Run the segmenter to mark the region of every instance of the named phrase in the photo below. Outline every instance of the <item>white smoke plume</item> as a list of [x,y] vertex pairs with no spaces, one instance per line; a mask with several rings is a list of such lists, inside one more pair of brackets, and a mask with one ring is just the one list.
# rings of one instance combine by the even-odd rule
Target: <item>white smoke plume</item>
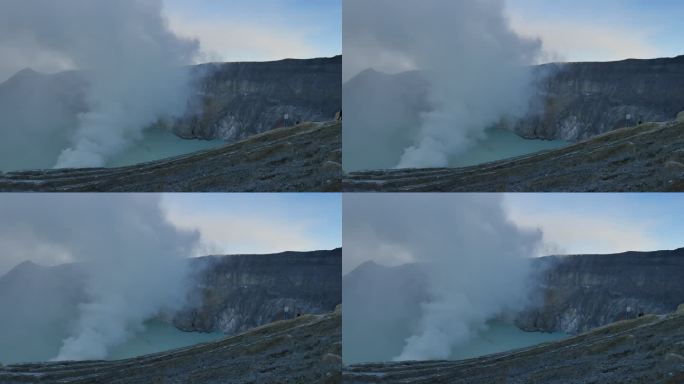
[[[375,260],[386,265],[390,259],[388,252],[399,255],[399,262],[418,262],[426,278],[427,299],[420,304],[421,312],[412,333],[405,341],[402,351],[395,360],[448,359],[458,345],[469,340],[486,327],[487,321],[523,309],[528,303],[530,280],[530,257],[536,255],[542,236],[541,231],[521,229],[511,222],[503,208],[500,196],[481,194],[355,194],[344,196],[344,262],[347,270],[365,260]],[[412,317],[405,313],[367,313],[363,316],[380,317],[384,319],[406,319]],[[380,303],[397,301],[393,297],[381,298],[374,292],[367,294],[379,305],[373,306],[380,312],[387,310]],[[418,292],[392,292],[391,295],[420,296]],[[384,327],[397,329],[401,326],[384,322]]]
[[[541,41],[521,37],[512,30],[505,14],[505,0],[467,0],[463,1],[443,0],[345,0],[343,4],[344,26],[344,76],[347,80],[364,69],[371,68],[387,72],[398,72],[412,69],[419,70],[429,84],[427,100],[431,108],[420,116],[420,127],[407,144],[401,142],[400,158],[394,160],[398,168],[447,166],[450,158],[486,138],[486,129],[506,119],[521,116],[526,112],[531,94],[531,74],[529,65],[534,64],[541,53]],[[386,136],[378,145],[397,145],[397,137],[406,136],[397,129],[407,130],[387,120],[391,127],[371,127]],[[402,105],[398,105],[382,110],[372,111],[379,117],[373,121],[381,124],[382,116],[400,116]],[[356,98],[383,98],[381,89],[370,95],[358,94]],[[344,128],[353,131],[357,128],[348,123]],[[358,127],[358,134],[362,135],[365,129]],[[396,96],[387,94],[386,99],[391,100]],[[356,111],[346,111],[353,116]],[[357,152],[361,149],[349,148]]]
[[[186,67],[198,53],[199,42],[181,39],[171,31],[164,16],[162,0],[3,0],[0,4],[0,47],[13,47],[10,52],[21,57],[49,57],[67,67],[81,71],[88,84],[85,93],[87,112],[80,114],[75,127],[69,135],[69,148],[63,148],[56,162],[56,168],[102,166],[106,160],[142,138],[144,129],[164,118],[184,113],[189,92],[189,72]],[[41,130],[35,130],[32,135],[47,134],[57,122],[44,121]],[[0,128],[13,131],[19,127],[9,125]]]
[[[189,282],[188,264],[185,259],[191,254],[199,239],[198,232],[179,230],[168,221],[161,207],[159,195],[104,194],[42,195],[9,194],[0,199],[0,255],[11,260],[13,255],[41,254],[50,248],[62,255],[53,262],[75,262],[85,277],[85,298],[78,305],[76,314],[52,314],[45,311],[62,311],[54,306],[33,307],[30,315],[25,304],[22,314],[39,330],[52,326],[50,333],[58,332],[62,325],[41,324],[37,319],[71,318],[71,326],[64,331],[66,336],[55,360],[105,359],[112,347],[124,342],[132,335],[141,330],[145,321],[157,315],[180,309],[184,305]],[[34,297],[30,292],[37,287],[26,287],[26,299],[12,298],[21,302]],[[11,239],[24,239],[13,243]]]

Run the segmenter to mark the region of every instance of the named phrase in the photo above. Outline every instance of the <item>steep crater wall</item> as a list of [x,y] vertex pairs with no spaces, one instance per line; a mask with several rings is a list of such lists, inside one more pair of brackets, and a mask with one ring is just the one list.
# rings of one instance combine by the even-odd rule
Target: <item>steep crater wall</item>
[[663,314],[675,311],[678,305],[684,302],[684,248],[671,251],[634,252],[606,255],[584,255],[548,257],[535,260],[538,285],[534,290],[539,293],[538,301],[541,305],[521,313],[516,320],[516,325],[522,329],[532,331],[579,333],[617,321],[636,318],[648,314]]
[[644,60],[633,59],[615,62],[562,63],[542,65],[534,68],[537,92],[532,100],[529,115],[512,126],[515,132],[526,138],[557,139],[577,141],[620,128],[637,125],[641,122],[673,120],[679,112],[684,110],[684,55],[679,57]]
[[197,94],[191,98],[190,110],[187,115],[172,124],[173,131],[178,135],[185,138],[220,139],[230,142],[234,142],[250,136],[277,128],[295,125],[299,122],[316,122],[333,120],[342,107],[342,86],[341,82],[342,56],[302,60],[291,59],[272,62],[229,63],[204,64],[192,68],[197,84]]
[[196,271],[196,285],[191,293],[191,301],[196,304],[175,315],[172,323],[181,330],[207,332],[218,331],[231,334],[276,321],[295,318],[304,314],[319,314],[333,311],[342,301],[341,263],[342,249],[336,249],[331,251],[297,252],[290,252],[268,255],[253,255],[215,256],[194,260],[193,267]]

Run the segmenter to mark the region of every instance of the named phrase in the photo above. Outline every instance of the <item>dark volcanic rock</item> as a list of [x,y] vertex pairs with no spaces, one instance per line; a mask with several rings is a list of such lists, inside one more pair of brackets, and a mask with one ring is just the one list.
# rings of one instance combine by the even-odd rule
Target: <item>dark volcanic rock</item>
[[339,383],[341,374],[341,315],[338,311],[323,315],[305,315],[295,319],[273,323],[223,340],[131,359],[116,361],[94,361],[29,364],[0,367],[0,383],[7,384],[32,383],[94,383],[139,384],[162,383],[204,384],[243,383]]
[[198,80],[198,94],[191,99],[191,113],[173,124],[173,129],[180,137],[208,139],[221,139],[232,142],[276,128],[296,125],[297,122],[314,121],[331,121],[342,106],[341,72],[342,68],[342,56],[338,56],[331,58],[324,58],[301,60],[290,59],[272,62],[224,63],[205,64],[194,67],[193,71]]
[[514,125],[514,130],[523,137],[575,141],[581,140],[619,128],[637,125],[641,121],[666,121],[673,120],[677,113],[684,110],[684,55],[674,58],[667,58],[647,60],[627,60],[616,62],[588,63],[568,63],[543,65],[534,69],[538,79],[538,94],[532,101],[533,108],[529,116]]
[[193,266],[198,270],[197,285],[191,296],[196,303],[193,307],[183,311],[174,317],[173,322],[177,328],[187,331],[211,332],[218,331],[231,334],[271,322],[294,318],[303,314],[317,314],[331,312],[342,300],[341,264],[342,250],[336,249],[331,251],[299,252],[288,252],[270,255],[239,255],[204,258],[193,260]]
[[561,341],[462,361],[430,361],[364,364],[345,367],[343,371],[344,384],[380,383],[481,384],[501,383],[512,384],[527,384],[531,383],[560,384],[568,383],[579,384],[600,383],[604,384],[651,383],[678,384],[684,382],[684,312],[661,316],[649,315],[636,319],[616,323]]
[[515,324],[522,329],[530,331],[577,333],[620,320],[636,318],[644,314],[661,314],[673,312],[680,303],[684,303],[684,248],[672,251],[634,252],[606,255],[585,255],[550,257],[534,260],[539,273],[539,286],[534,290],[541,293],[543,303],[540,307],[529,310],[519,315]]
[[339,191],[341,187],[341,121],[324,123],[306,123],[298,126],[278,129],[254,136],[237,143],[219,148],[148,163],[119,168],[46,170],[0,173],[0,191],[11,192],[29,191],[44,192],[196,192],[234,192]]
[[541,192],[684,191],[684,120],[666,123],[650,123],[639,126],[620,129],[592,138],[569,147],[463,168],[381,170],[349,173],[343,181],[343,190],[347,192],[375,191],[382,192],[523,192]]

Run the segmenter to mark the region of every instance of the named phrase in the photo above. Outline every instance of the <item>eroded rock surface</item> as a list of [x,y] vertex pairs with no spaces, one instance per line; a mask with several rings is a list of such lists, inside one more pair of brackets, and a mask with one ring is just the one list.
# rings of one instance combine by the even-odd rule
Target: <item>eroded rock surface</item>
[[684,382],[684,313],[676,313],[668,315],[647,315],[640,318],[614,323],[565,340],[477,358],[458,361],[440,361],[377,363],[354,365],[344,368],[343,379],[345,384],[379,383],[482,384],[500,383],[515,384],[541,383],[550,384],[572,383],[577,384],[602,383],[611,384],[636,383],[654,383],[677,384]]
[[196,285],[190,296],[195,305],[175,315],[173,321],[175,326],[183,331],[217,332],[232,334],[275,321],[294,318],[303,314],[317,314],[331,312],[342,301],[341,270],[342,248],[329,251],[299,252],[290,252],[268,255],[240,255],[207,257],[193,260],[193,266],[197,272]]
[[673,58],[666,58],[643,60],[632,59],[615,62],[600,62],[547,64],[534,68],[538,92],[532,101],[532,107],[528,116],[514,125],[514,130],[523,137],[575,141],[581,140],[619,128],[638,125],[640,122],[673,120],[678,113],[684,109],[684,55]]
[[542,305],[524,312],[517,317],[516,324],[519,328],[530,331],[559,332],[574,334],[621,320],[637,318],[645,314],[665,314],[675,311],[684,300],[684,248],[671,251],[637,252],[603,255],[551,256],[534,260],[537,273],[537,287],[533,290],[539,294],[538,301]]
[[44,192],[197,192],[242,192],[271,191],[276,192],[339,191],[341,187],[342,157],[341,121],[323,123],[305,123],[297,126],[272,130],[223,147],[143,164],[119,168],[102,168],[43,170],[0,173],[0,191],[11,192],[29,191]]
[[0,367],[0,383],[7,384],[34,383],[102,383],[125,384],[176,383],[190,384],[235,383],[339,383],[341,374],[341,312],[319,315],[306,315],[290,320],[273,323],[223,340],[141,357],[117,361],[93,361],[26,364]]
[[173,123],[173,131],[180,136],[188,138],[217,139],[233,142],[273,129],[295,125],[299,122],[333,120],[335,115],[342,107],[342,91],[341,86],[342,56],[300,60],[290,59],[272,62],[224,63],[205,64],[194,67],[193,72],[197,80],[197,94],[191,98],[191,108],[186,116]]
[[564,148],[463,168],[409,169],[354,172],[345,175],[343,190],[350,192],[372,191],[395,192],[543,192],[684,191],[684,168],[678,165],[684,165],[684,121],[675,121],[664,123],[649,123],[612,131]]

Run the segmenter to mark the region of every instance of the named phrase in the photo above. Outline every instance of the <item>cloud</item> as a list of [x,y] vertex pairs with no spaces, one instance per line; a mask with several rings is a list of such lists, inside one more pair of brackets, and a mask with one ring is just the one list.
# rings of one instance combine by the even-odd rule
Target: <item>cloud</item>
[[313,221],[301,220],[296,220],[256,214],[248,216],[240,214],[200,212],[192,212],[174,205],[170,205],[166,215],[170,221],[180,228],[192,229],[197,228],[200,233],[202,246],[194,251],[195,256],[203,256],[209,253],[217,254],[262,253],[275,253],[285,251],[308,251],[314,249],[326,248],[325,244],[320,243],[312,234]]
[[[415,134],[406,135],[416,128],[396,126],[379,118],[380,126],[369,129],[352,124],[346,134],[354,143],[363,141],[354,137],[382,136],[382,140],[370,144],[391,153],[402,153],[398,159],[380,159],[384,162],[393,162],[397,168],[446,167],[450,160],[486,138],[486,130],[504,119],[519,117],[526,113],[532,91],[530,66],[541,52],[541,43],[535,39],[522,38],[512,30],[504,14],[504,2],[500,0],[462,1],[440,0],[424,0],[420,2],[384,0],[346,0],[343,5],[344,19],[344,64],[345,78],[355,71],[379,65],[384,68],[390,60],[397,63],[397,69],[404,69],[410,62],[426,81],[426,100],[430,108],[420,114],[419,128]],[[350,111],[347,115],[366,114],[364,107],[372,96],[391,100],[391,93],[370,96],[364,92],[349,93],[355,90],[350,87],[345,99],[357,98],[360,107]],[[383,116],[395,116],[407,107],[403,105],[392,105],[382,110],[371,111],[368,115]],[[361,152],[363,148],[351,148],[346,151]],[[367,164],[366,169],[372,169],[376,165]]]
[[21,70],[30,67],[37,71],[45,73],[51,73],[74,69],[74,65],[67,57],[51,51],[26,49],[27,45],[35,44],[35,41],[24,41],[18,40],[14,42],[0,42],[0,73],[0,83],[5,81]]
[[260,61],[277,60],[285,58],[306,58],[318,56],[319,49],[306,41],[309,31],[304,28],[297,29],[277,25],[269,25],[253,22],[237,22],[220,19],[193,19],[180,14],[171,13],[169,17],[170,27],[176,34],[189,38],[197,38],[200,42],[201,50],[208,55],[201,60],[218,61]]
[[[185,67],[198,53],[197,42],[180,38],[170,31],[163,14],[162,0],[127,0],[107,1],[63,0],[58,2],[43,0],[5,0],[0,3],[0,45],[13,47],[14,58],[10,61],[19,62],[33,57],[44,58],[45,64],[60,60],[73,64],[87,84],[83,89],[84,110],[70,111],[77,116],[74,128],[71,121],[56,121],[48,117],[36,122],[34,117],[44,115],[34,111],[30,121],[19,111],[3,111],[2,135],[11,139],[0,141],[0,150],[30,163],[30,153],[22,143],[29,140],[54,135],[67,138],[69,143],[34,140],[40,144],[39,152],[52,152],[57,145],[60,154],[53,164],[58,168],[103,166],[109,159],[142,139],[144,131],[161,118],[169,118],[183,113],[190,93],[190,75]],[[45,108],[59,108],[60,101],[49,100]],[[38,95],[54,91],[49,84]],[[18,129],[24,123],[29,129]]]
[[562,194],[553,194],[549,196],[531,195],[522,196],[507,195],[503,203],[511,220],[520,226],[530,228],[540,228],[543,233],[544,246],[539,251],[538,257],[553,254],[582,254],[615,253],[627,251],[652,251],[663,247],[663,240],[656,235],[660,224],[653,212],[637,213],[635,203],[628,200],[623,201],[617,196],[605,195],[593,197],[588,195],[570,196]]
[[[56,360],[104,359],[111,348],[124,342],[133,334],[141,329],[144,322],[163,311],[173,311],[182,307],[189,284],[186,258],[198,241],[198,234],[194,231],[179,230],[166,220],[160,202],[160,195],[150,194],[6,194],[0,200],[0,254],[4,263],[34,254],[48,261],[47,249],[56,249],[50,264],[74,260],[85,276],[85,292],[87,300],[78,304],[78,314],[68,337],[64,339]],[[49,313],[43,313],[43,308],[35,308],[29,318],[51,317]],[[22,295],[30,295],[22,302],[29,302],[32,286],[25,286]],[[40,328],[50,324],[35,324]]]
[[650,235],[652,224],[648,221],[627,224],[624,218],[610,217],[603,217],[567,212],[560,215],[551,215],[537,214],[515,210],[510,210],[511,220],[523,227],[536,227],[541,228],[544,234],[544,240],[548,245],[539,256],[544,256],[548,253],[587,254],[606,253],[616,253],[628,251],[650,251],[659,249],[659,241]]
[[376,260],[377,250],[387,243],[421,263],[427,278],[427,291],[429,298],[421,304],[421,315],[413,334],[406,338],[403,350],[396,360],[446,359],[451,356],[453,348],[467,341],[491,319],[503,313],[522,309],[527,301],[529,273],[529,257],[534,254],[541,238],[539,229],[522,229],[511,222],[503,208],[501,195],[491,194],[422,194],[349,194],[344,196],[344,259],[351,257],[354,263],[364,259]]
[[574,18],[552,15],[542,18],[533,13],[527,14],[525,9],[514,8],[508,12],[512,28],[521,35],[530,37],[541,38],[546,55],[539,58],[542,62],[557,61],[613,61],[631,58],[653,58],[663,54],[652,42],[654,31],[652,27],[638,24],[619,18],[606,19],[607,14],[600,18],[578,20]]

